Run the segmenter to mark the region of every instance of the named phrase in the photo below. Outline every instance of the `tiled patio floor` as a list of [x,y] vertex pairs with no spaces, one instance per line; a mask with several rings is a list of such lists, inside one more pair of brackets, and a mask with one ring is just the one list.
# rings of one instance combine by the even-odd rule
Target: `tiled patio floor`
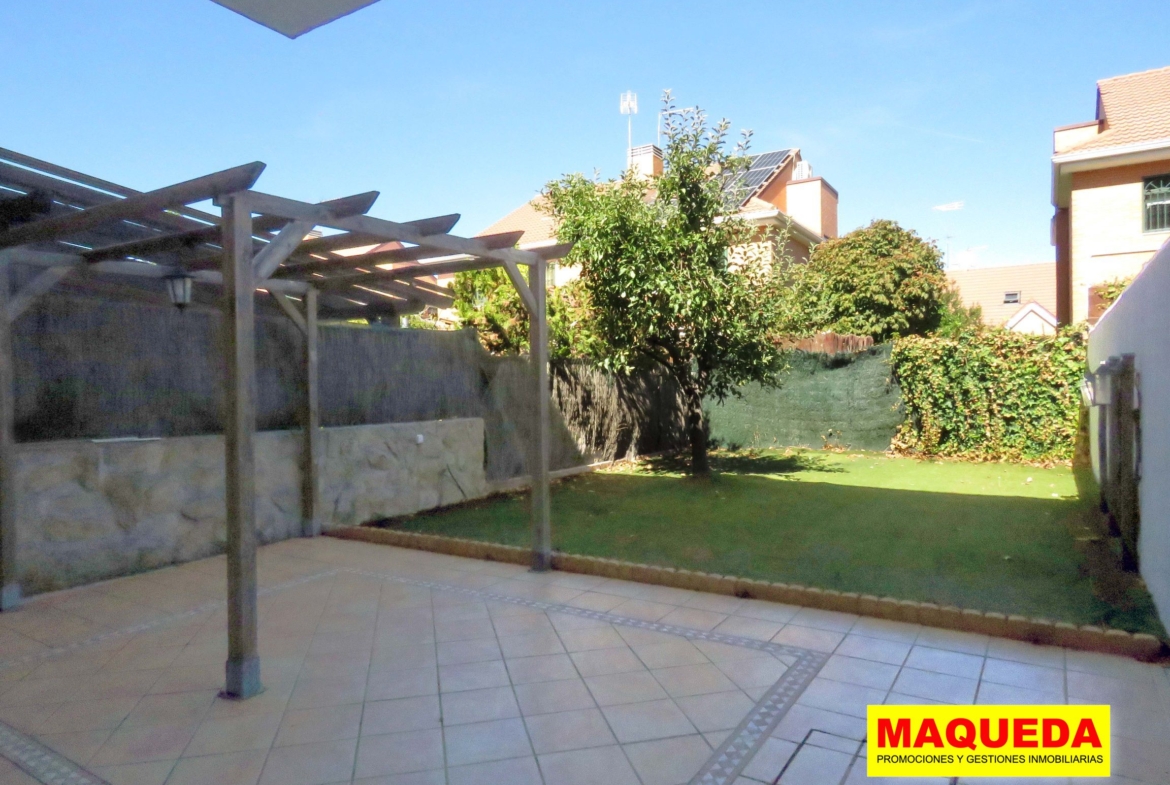
[[[1170,784],[1170,680],[1165,669],[1121,659],[773,604],[562,573],[536,575],[516,567],[320,537],[277,544],[260,550],[262,695],[240,703],[218,698],[226,649],[223,559],[212,559],[32,600],[0,620],[0,783],[107,782],[117,785],[329,785],[430,785],[434,784],[671,785],[687,783],[855,785],[865,780],[863,750],[865,705],[883,702],[1103,702],[1113,704],[1115,783]],[[35,779],[7,759],[40,773]]]

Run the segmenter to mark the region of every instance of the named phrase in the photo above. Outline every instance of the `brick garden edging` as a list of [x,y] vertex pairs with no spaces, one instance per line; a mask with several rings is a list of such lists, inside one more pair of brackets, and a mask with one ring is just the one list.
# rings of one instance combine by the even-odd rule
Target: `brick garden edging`
[[[1125,656],[1151,662],[1162,654],[1164,643],[1152,635],[1088,625],[1077,626],[1069,623],[882,597],[741,578],[585,556],[553,552],[553,568],[562,571],[822,609],[1036,643]],[[328,536],[478,559],[526,565],[532,560],[529,548],[365,526],[340,528],[327,532]]]

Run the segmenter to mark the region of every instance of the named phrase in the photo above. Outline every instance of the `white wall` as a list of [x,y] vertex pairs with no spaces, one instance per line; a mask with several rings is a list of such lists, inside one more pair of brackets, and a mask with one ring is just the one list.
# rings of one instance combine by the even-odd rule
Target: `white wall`
[[[1165,244],[1093,328],[1089,336],[1088,365],[1092,370],[1111,356],[1134,354],[1141,405],[1141,477],[1139,483],[1140,526],[1139,547],[1140,569],[1154,599],[1163,623],[1170,627],[1170,473],[1170,244]],[[1090,428],[1095,473],[1098,450],[1095,413]]]

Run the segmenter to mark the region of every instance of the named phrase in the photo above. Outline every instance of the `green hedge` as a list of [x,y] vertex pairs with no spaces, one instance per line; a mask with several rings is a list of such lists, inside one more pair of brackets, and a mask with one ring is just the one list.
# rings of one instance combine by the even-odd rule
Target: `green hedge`
[[896,340],[890,361],[902,391],[907,418],[894,441],[894,449],[906,453],[988,460],[1065,461],[1072,459],[1079,414],[1079,389],[1087,358],[1084,332],[1070,327],[1053,336],[1035,336],[998,329],[967,333],[956,339],[933,337],[909,337]]

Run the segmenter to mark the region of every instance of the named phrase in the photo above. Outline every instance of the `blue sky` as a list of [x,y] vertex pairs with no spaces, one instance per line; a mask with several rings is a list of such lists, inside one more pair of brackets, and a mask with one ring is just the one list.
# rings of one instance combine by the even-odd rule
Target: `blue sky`
[[[398,221],[460,211],[459,233],[474,233],[534,194],[544,182],[570,170],[616,175],[625,162],[626,123],[617,108],[621,91],[635,90],[642,108],[634,123],[634,144],[652,142],[661,89],[672,88],[681,105],[696,104],[755,133],[755,152],[797,145],[816,170],[839,190],[841,231],[890,217],[951,249],[954,265],[1049,261],[1049,160],[1052,127],[1093,118],[1096,79],[1170,64],[1165,26],[1149,3],[1083,2],[589,2],[381,2],[292,42],[207,0],[42,0],[1,4],[0,37],[4,63],[0,85],[0,145],[135,187],[149,189],[255,159],[269,164],[257,188],[313,201],[373,189],[383,192],[372,213]],[[933,210],[961,201],[962,210]]]

